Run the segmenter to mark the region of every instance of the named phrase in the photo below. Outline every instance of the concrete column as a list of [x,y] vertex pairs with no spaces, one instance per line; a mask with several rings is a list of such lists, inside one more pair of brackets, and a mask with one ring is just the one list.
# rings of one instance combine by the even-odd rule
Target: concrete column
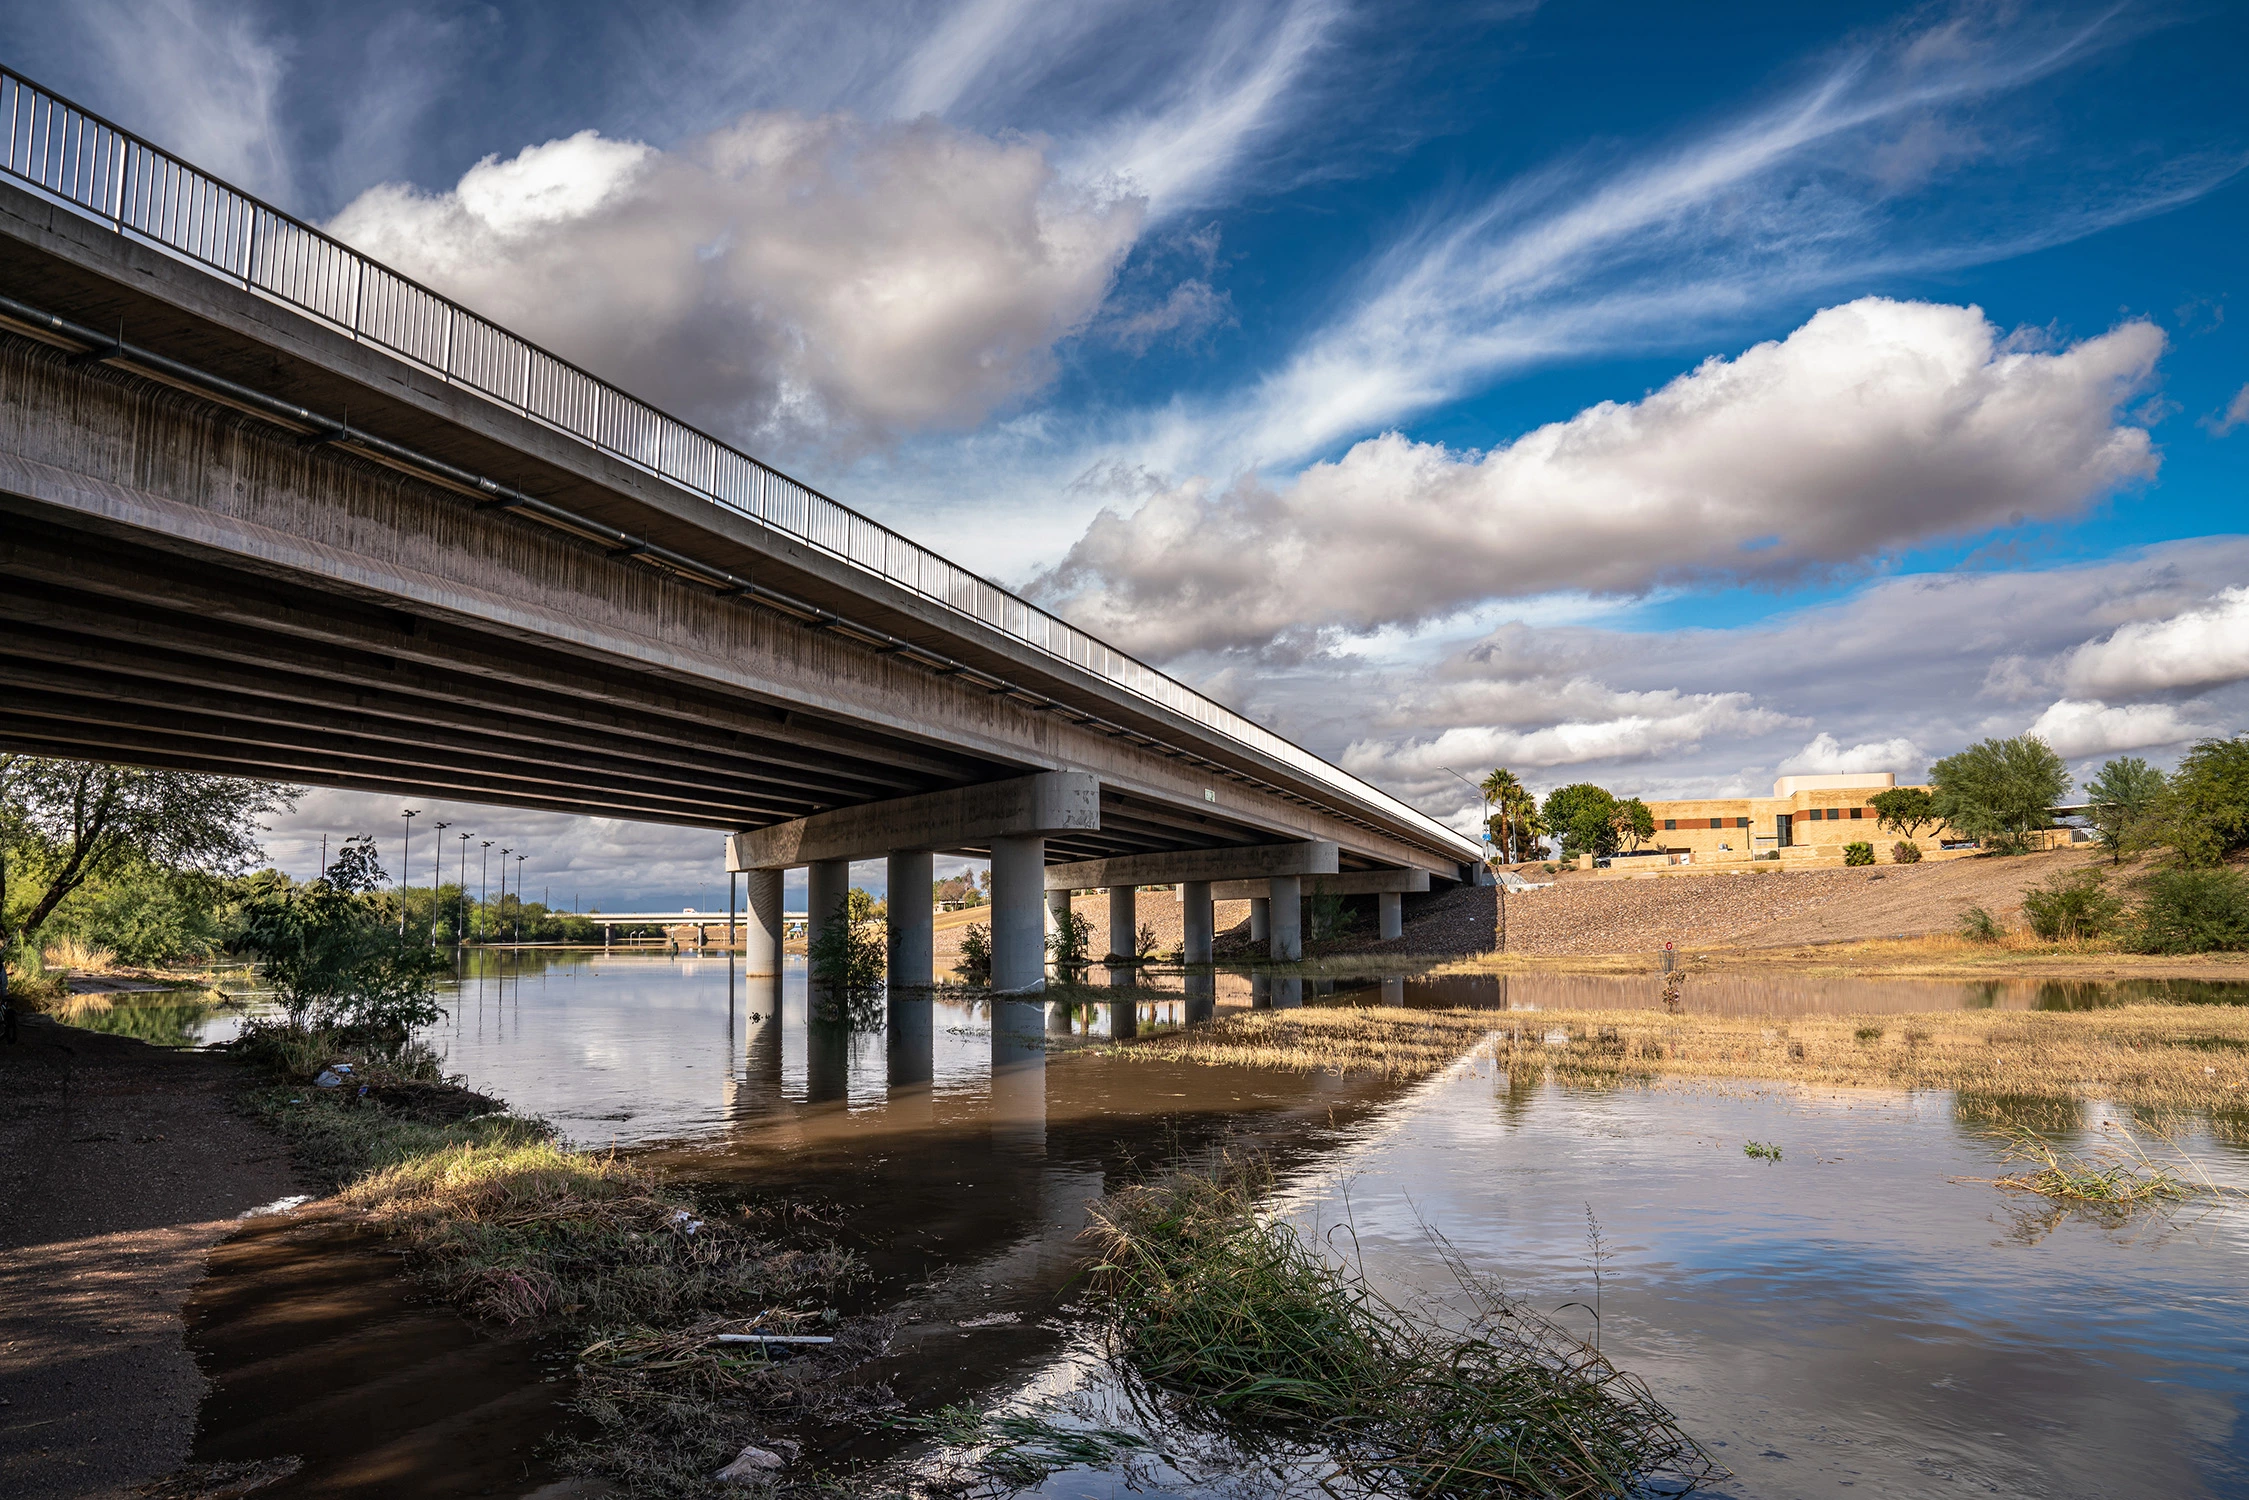
[[1108,956],[1130,957],[1134,955],[1137,927],[1137,887],[1129,885],[1114,885],[1109,888],[1109,915]]
[[1269,954],[1274,961],[1297,962],[1303,957],[1301,922],[1301,876],[1274,876],[1269,882],[1271,908]]
[[932,907],[933,855],[927,851],[891,852],[887,862],[887,901],[888,977],[891,988],[928,989],[933,983],[933,912]]
[[1136,1035],[1138,1027],[1138,1000],[1120,999],[1110,1003],[1110,1035],[1112,1039],[1126,1039]]
[[745,898],[743,941],[743,970],[747,976],[775,975],[782,971],[783,947],[783,871],[776,869],[752,869],[744,872]]
[[1183,907],[1184,942],[1183,960],[1191,964],[1211,963],[1214,919],[1210,881],[1187,881],[1180,884]]
[[991,841],[991,899],[992,989],[999,993],[1038,993],[1045,987],[1043,894],[1044,835],[1022,835],[996,838]]
[[1271,1009],[1302,1008],[1304,1001],[1304,981],[1301,977],[1285,976],[1272,976],[1267,999]]
[[1071,912],[1073,892],[1066,890],[1053,890],[1046,893],[1046,910],[1044,922],[1045,937],[1049,945],[1049,952],[1053,951],[1052,944],[1061,932],[1065,923]]
[[847,899],[849,884],[849,860],[833,859],[815,862],[808,867],[807,930],[808,944],[816,944],[839,906]]
[[1384,940],[1396,939],[1402,935],[1402,894],[1395,892],[1378,892],[1379,937]]
[[1253,1010],[1272,1009],[1272,978],[1266,973],[1253,971],[1249,976],[1250,1004]]
[[1264,896],[1251,896],[1249,900],[1249,940],[1254,943],[1270,943],[1273,939],[1273,903]]

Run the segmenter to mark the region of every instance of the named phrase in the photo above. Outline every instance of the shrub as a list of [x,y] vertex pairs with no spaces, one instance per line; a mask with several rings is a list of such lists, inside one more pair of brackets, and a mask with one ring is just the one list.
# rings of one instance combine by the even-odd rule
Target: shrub
[[1958,930],[1963,937],[1975,942],[1997,942],[2004,936],[2004,930],[1993,915],[1981,905],[1973,905],[1963,910],[1958,920]]
[[2179,868],[2158,872],[2141,885],[2142,901],[2124,941],[2127,948],[2144,953],[2188,953],[2249,948],[2249,877],[2226,869]]
[[2033,930],[2041,939],[2077,941],[2101,937],[2114,927],[2123,907],[2121,900],[2106,889],[2098,870],[2083,870],[2070,874],[2056,875],[2042,886],[2024,893],[2023,908]]
[[402,1036],[413,1027],[431,1024],[444,1014],[435,999],[436,977],[451,961],[417,938],[403,937],[373,894],[385,878],[371,839],[352,837],[321,879],[299,888],[271,881],[254,890],[242,907],[241,946],[256,956],[292,1024],[301,1028],[364,1026]]
[[964,979],[971,983],[988,984],[991,978],[992,958],[988,927],[981,923],[973,923],[966,928],[962,936],[958,967]]
[[1066,969],[1082,967],[1087,963],[1091,944],[1092,925],[1091,920],[1069,907],[1055,914],[1053,929],[1046,938],[1047,951],[1057,965]]
[[853,1029],[866,1030],[880,1026],[887,959],[884,923],[867,919],[854,920],[851,896],[865,896],[865,892],[853,891],[837,904],[808,949],[813,1014],[823,1022],[849,1024]]
[[1922,853],[1917,844],[1907,840],[1901,840],[1893,845],[1889,855],[1894,864],[1909,864],[1919,862],[1922,858]]
[[1845,846],[1844,859],[1846,866],[1868,866],[1875,863],[1875,852],[1870,842],[1862,841],[1853,841]]

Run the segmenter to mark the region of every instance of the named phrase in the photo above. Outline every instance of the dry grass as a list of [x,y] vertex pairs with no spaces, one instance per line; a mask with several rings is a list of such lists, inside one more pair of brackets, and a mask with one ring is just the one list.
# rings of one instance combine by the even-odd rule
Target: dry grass
[[1506,1013],[1469,1010],[1413,1010],[1385,1007],[1334,1007],[1242,1012],[1197,1027],[1114,1043],[1104,1049],[1114,1055],[1296,1071],[1369,1072],[1400,1079],[1424,1078],[1451,1065],[1509,1019]]
[[1369,1072],[1408,1078],[1434,1074],[1491,1036],[1494,1055],[1514,1073],[1590,1083],[1693,1079],[1734,1079],[1833,1085],[1952,1089],[1966,1093],[2108,1100],[2151,1109],[2234,1110],[2249,1108],[2249,1008],[2147,1005],[2083,1012],[1968,1011],[1862,1016],[1790,1017],[1785,1023],[1646,1010],[1559,1011],[1421,1010],[1375,1008],[1257,1011],[1231,1016],[1201,1028],[1115,1044],[1115,1053],[1300,1071]]
[[2171,1161],[2158,1161],[2131,1131],[2111,1123],[2103,1127],[2110,1139],[2090,1152],[2065,1153],[2031,1127],[2016,1126],[2006,1131],[2007,1160],[2029,1164],[2033,1170],[1993,1180],[1999,1187],[2093,1208],[2119,1212],[2208,1196],[2238,1196],[2238,1190],[2223,1187],[2160,1130],[2154,1132],[2170,1146]]
[[41,955],[44,966],[50,970],[78,972],[88,974],[108,974],[118,966],[112,950],[83,944],[75,938],[66,937],[45,947]]
[[[2041,939],[2023,929],[2011,929],[1994,942],[1973,941],[1951,933],[1819,943],[1760,949],[1714,945],[1681,947],[1681,961],[1690,972],[1772,972],[1778,964],[1797,977],[1930,978],[2152,977],[2249,979],[2249,954],[2223,952],[2176,956],[2126,954],[2109,942],[2060,942]],[[1473,955],[1432,966],[1435,973],[1504,973],[1543,972],[1642,974],[1654,972],[1661,958],[1655,952],[1544,958],[1513,953]],[[1339,964],[1322,964],[1322,973],[1343,971]]]

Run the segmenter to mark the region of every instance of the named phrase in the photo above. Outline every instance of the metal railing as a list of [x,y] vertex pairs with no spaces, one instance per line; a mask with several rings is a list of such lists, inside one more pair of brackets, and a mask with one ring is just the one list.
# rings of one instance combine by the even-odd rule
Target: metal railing
[[123,234],[137,236],[510,409],[763,524],[1195,722],[1439,841],[1465,859],[1481,858],[1473,841],[1273,732],[859,513],[621,391],[351,248],[0,66],[0,169]]

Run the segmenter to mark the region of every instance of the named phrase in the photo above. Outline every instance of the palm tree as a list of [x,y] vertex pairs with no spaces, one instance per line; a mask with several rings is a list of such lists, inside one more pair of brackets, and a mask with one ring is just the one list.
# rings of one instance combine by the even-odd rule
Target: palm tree
[[1516,853],[1522,842],[1532,836],[1531,824],[1536,822],[1536,805],[1516,775],[1503,768],[1494,768],[1478,786],[1490,809],[1489,828],[1493,840],[1501,850],[1503,862],[1514,863]]

